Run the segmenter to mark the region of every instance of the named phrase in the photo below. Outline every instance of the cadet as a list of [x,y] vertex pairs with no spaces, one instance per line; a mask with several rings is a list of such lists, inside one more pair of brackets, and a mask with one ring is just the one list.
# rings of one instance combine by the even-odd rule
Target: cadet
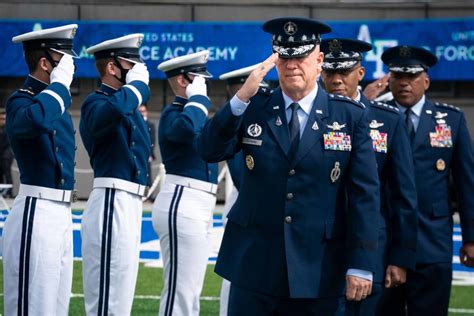
[[165,180],[153,206],[152,220],[155,231],[159,235],[164,267],[164,286],[160,302],[159,315],[199,315],[199,301],[207,265],[210,245],[210,230],[212,226],[212,216],[216,200],[217,164],[209,164],[202,160],[196,151],[196,138],[206,121],[211,102],[207,95],[206,79],[213,77],[207,70],[207,63],[209,52],[207,50],[171,59],[159,64],[158,69],[164,72],[175,95],[174,102],[162,111],[158,129],[158,138],[162,160],[166,170]]
[[[229,303],[229,315],[330,315],[341,312],[344,305],[343,295],[346,287],[346,297],[351,300],[361,300],[370,294],[373,269],[370,259],[377,246],[377,232],[371,221],[379,210],[379,184],[364,105],[341,96],[329,96],[317,83],[323,56],[319,48],[320,34],[330,32],[329,26],[311,19],[299,18],[277,18],[264,23],[263,30],[273,35],[272,46],[274,53],[252,72],[241,89],[205,126],[198,142],[201,155],[205,160],[214,162],[230,158],[241,149],[246,160],[238,198],[228,215],[228,220],[215,270],[218,274],[232,282]],[[257,92],[262,79],[276,65],[280,87],[270,94]],[[346,213],[344,196],[347,192],[350,212]]]
[[93,190],[88,200],[82,219],[82,231],[83,278],[86,313],[94,315],[130,315],[138,270],[142,212],[142,199],[147,181],[147,166],[151,148],[148,127],[138,109],[140,105],[149,99],[149,75],[146,65],[140,60],[139,49],[144,34],[131,34],[105,41],[87,49],[86,53],[94,55],[102,84],[97,90],[88,96],[81,108],[80,132],[94,172]]
[[73,57],[77,56],[73,50],[73,39],[78,26],[73,24],[31,32],[16,36],[11,40],[15,43],[23,43],[29,74],[22,87],[9,98],[6,105],[6,129],[20,172],[20,182],[19,191],[3,229],[4,315],[25,315],[29,313],[43,315],[67,315],[71,291],[73,260],[71,201],[73,195],[75,143],[73,122],[67,110],[71,105],[70,85],[73,79],[74,69]]
[[[226,161],[233,185],[230,193],[226,197],[223,215],[222,215],[224,227],[225,227],[227,220],[226,218],[228,213],[235,202],[237,198],[243,169],[245,165],[244,164],[242,153],[238,152],[233,158]],[[261,66],[261,64],[257,64],[242,68],[225,73],[219,76],[219,80],[226,80],[226,89],[228,100],[240,89],[251,72],[255,69]],[[230,282],[224,279],[223,280],[220,295],[220,316],[226,316],[228,313],[228,300],[230,289]],[[269,85],[265,81],[261,81],[260,86],[263,92],[269,91]]]
[[372,295],[362,302],[358,303],[351,303],[347,305],[348,314],[363,315],[376,315],[376,307],[381,297],[384,279],[386,288],[398,286],[406,281],[406,268],[414,268],[414,257],[415,253],[417,220],[416,209],[416,191],[413,167],[411,160],[411,150],[404,122],[400,116],[398,108],[378,102],[370,101],[359,91],[358,86],[365,74],[365,70],[361,63],[363,53],[371,50],[372,46],[368,43],[356,40],[335,38],[321,41],[321,50],[326,54],[322,67],[322,76],[327,92],[349,97],[362,103],[367,107],[370,131],[373,148],[376,158],[381,188],[381,212],[373,222],[378,224],[379,239]]
[[391,72],[390,88],[395,100],[388,103],[398,107],[406,122],[411,145],[418,200],[418,223],[417,248],[415,260],[416,264],[415,269],[408,269],[406,285],[391,290],[384,297],[384,315],[405,315],[405,305],[409,315],[447,315],[452,277],[452,242],[453,220],[449,202],[448,184],[450,170],[453,174],[454,181],[460,197],[460,214],[463,244],[460,255],[461,263],[474,267],[474,198],[472,194],[474,190],[474,164],[472,146],[464,115],[459,108],[445,104],[435,103],[427,99],[425,95],[430,83],[428,69],[436,64],[437,58],[430,52],[422,48],[410,46],[396,46],[385,51],[382,55],[382,60]]

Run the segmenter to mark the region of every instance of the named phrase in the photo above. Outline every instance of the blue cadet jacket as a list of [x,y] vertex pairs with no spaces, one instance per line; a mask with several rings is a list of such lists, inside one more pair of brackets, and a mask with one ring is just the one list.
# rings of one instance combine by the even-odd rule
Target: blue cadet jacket
[[[458,191],[460,204],[460,216],[463,242],[474,242],[474,163],[472,143],[464,115],[459,108],[446,104],[434,103],[426,99],[423,106],[418,127],[412,143],[412,154],[414,165],[418,204],[418,230],[416,263],[428,263],[451,262],[453,253],[452,242],[453,221],[448,189],[449,173],[452,172],[455,186]],[[392,100],[389,104],[397,106]]]
[[383,282],[387,264],[407,268],[415,268],[417,220],[416,208],[417,206],[413,164],[411,156],[411,149],[405,125],[398,108],[378,102],[370,101],[362,95],[360,102],[366,105],[368,111],[369,125],[373,148],[376,158],[381,190],[381,206],[378,220],[380,224],[378,253],[374,278],[374,282]]
[[49,85],[32,77],[28,76],[22,87],[9,98],[6,105],[6,129],[20,172],[20,183],[25,184],[64,190],[73,190],[74,184],[75,132],[70,114],[67,110],[71,104],[71,96],[68,89],[60,83],[53,83]]
[[[340,96],[329,96],[320,86],[294,158],[290,159],[289,132],[282,93],[279,88],[272,93],[260,92],[253,97],[243,116],[233,116],[229,102],[206,124],[198,141],[200,153],[205,160],[214,162],[228,159],[241,149],[245,163],[238,198],[228,215],[228,220],[215,270],[220,275],[243,288],[273,296],[299,298],[314,298],[344,295],[346,273],[349,268],[373,271],[373,259],[377,246],[378,226],[373,223],[379,211],[379,185],[374,154],[368,128],[367,112],[362,104]],[[346,207],[344,197],[347,192],[350,207]]]
[[[88,96],[81,108],[80,133],[84,144],[90,158],[90,162],[94,172],[94,177],[108,177],[121,179],[143,185],[147,184],[148,171],[147,167],[151,149],[150,137],[147,125],[138,109],[138,100],[135,94],[126,85],[116,90],[102,83],[99,89]],[[133,81],[127,84],[134,86],[140,93],[145,103],[150,95],[148,86],[140,81]]]
[[218,168],[217,164],[210,164],[205,162],[199,155],[196,150],[196,138],[200,133],[207,119],[207,114],[203,110],[196,106],[185,106],[187,103],[196,102],[208,108],[211,106],[210,100],[206,97],[198,95],[192,97],[188,100],[177,95],[173,103],[165,107],[160,118],[158,132],[158,138],[162,160],[167,174],[177,175],[196,179],[217,184]]

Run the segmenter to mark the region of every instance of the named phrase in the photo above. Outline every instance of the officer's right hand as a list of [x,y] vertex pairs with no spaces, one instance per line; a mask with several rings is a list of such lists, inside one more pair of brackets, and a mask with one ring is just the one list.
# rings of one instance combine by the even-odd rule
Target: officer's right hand
[[207,87],[206,82],[204,77],[200,76],[195,76],[195,77],[192,82],[193,83],[188,84],[186,88],[186,94],[188,98],[188,99],[193,96],[196,95],[200,95],[207,96]]
[[133,81],[141,81],[145,83],[147,86],[149,83],[149,73],[147,69],[147,66],[143,63],[135,63],[133,67],[128,71],[125,80],[127,84]]
[[360,301],[364,299],[371,294],[372,290],[372,281],[359,277],[350,275],[346,275],[346,299],[350,301]]
[[273,53],[272,55],[263,62],[262,62],[260,66],[252,71],[241,88],[236,94],[239,99],[244,102],[248,102],[257,92],[260,84],[269,71],[274,67],[276,62],[279,58],[277,53]]
[[60,83],[69,89],[72,82],[75,69],[73,60],[72,56],[64,54],[60,60],[57,66],[52,69],[50,76],[50,82],[52,83],[56,82]]

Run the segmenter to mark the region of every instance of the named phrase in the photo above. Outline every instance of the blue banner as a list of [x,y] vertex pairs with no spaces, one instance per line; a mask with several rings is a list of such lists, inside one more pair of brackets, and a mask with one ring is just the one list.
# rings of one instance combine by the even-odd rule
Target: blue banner
[[[82,57],[76,61],[76,76],[94,78],[98,76],[95,68],[93,56],[85,53],[86,48],[105,40],[133,33],[144,33],[145,37],[140,52],[148,67],[152,78],[165,78],[163,73],[157,70],[157,65],[167,59],[205,49],[210,49],[209,70],[216,77],[225,72],[257,63],[263,60],[271,54],[271,36],[261,30],[261,23],[240,22],[236,23],[215,22],[175,23],[153,22],[141,23],[65,21],[36,21],[0,20],[0,43],[0,57],[2,61],[0,76],[22,77],[28,72],[23,57],[22,45],[11,43],[11,37],[34,30],[74,23],[79,25],[74,43],[76,52]],[[326,22],[333,28],[333,33],[325,34],[323,38],[341,37],[356,38],[372,43],[374,47],[373,51],[365,54],[363,63],[366,68],[366,80],[381,77],[387,71],[380,59],[382,52],[389,47],[402,44],[422,46],[432,51],[439,58],[439,62],[430,72],[431,80],[474,80],[474,19],[450,19],[448,20],[415,20]],[[276,80],[276,72],[272,71],[266,78]]]

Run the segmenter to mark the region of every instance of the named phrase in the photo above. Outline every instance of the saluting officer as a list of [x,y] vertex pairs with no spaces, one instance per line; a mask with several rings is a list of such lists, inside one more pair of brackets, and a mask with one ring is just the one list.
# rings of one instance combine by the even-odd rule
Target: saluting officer
[[161,297],[159,315],[199,315],[199,301],[207,265],[210,245],[210,230],[212,226],[212,215],[215,207],[217,184],[217,164],[207,164],[196,152],[196,139],[206,121],[211,102],[207,95],[206,80],[213,77],[207,70],[209,51],[206,50],[168,60],[159,65],[158,69],[164,72],[175,95],[174,102],[164,108],[159,122],[158,137],[162,160],[166,170],[165,181],[154,203],[152,216],[153,226],[160,239],[164,270],[164,286]]
[[14,43],[23,43],[24,52],[29,74],[22,87],[9,98],[6,105],[6,129],[20,172],[20,185],[18,193],[4,227],[3,235],[4,311],[6,315],[25,315],[29,313],[43,315],[67,315],[71,290],[73,261],[71,200],[74,183],[74,167],[75,145],[73,122],[68,110],[71,104],[70,85],[73,79],[74,69],[73,57],[77,56],[72,49],[74,36],[78,26],[73,24],[31,32],[16,36],[12,39]]
[[449,200],[448,184],[450,170],[454,177],[454,182],[460,197],[460,214],[463,244],[460,255],[461,263],[474,267],[474,197],[472,193],[474,189],[474,164],[471,138],[469,134],[464,115],[459,108],[450,105],[432,102],[426,98],[425,93],[429,88],[430,80],[427,70],[436,64],[437,58],[430,52],[422,48],[402,45],[388,49],[382,55],[382,60],[391,72],[390,89],[394,97],[390,104],[399,108],[402,116],[406,121],[411,146],[418,201],[418,228],[417,249],[415,259],[415,269],[408,269],[406,285],[388,291],[388,295],[384,295],[384,315],[405,315],[405,306],[409,315],[447,315],[452,277],[452,240],[453,220]]
[[[320,34],[330,32],[329,26],[311,19],[287,17],[270,20],[263,25],[263,30],[273,35],[272,46],[274,53],[252,72],[241,89],[205,126],[198,142],[201,155],[205,160],[213,162],[228,159],[241,149],[246,161],[238,198],[228,215],[228,220],[215,269],[217,273],[232,282],[229,303],[229,315],[330,315],[341,312],[344,307],[344,291],[348,299],[361,300],[370,294],[373,269],[370,259],[377,247],[376,227],[372,223],[379,210],[379,184],[365,110],[363,105],[348,98],[328,95],[317,83],[323,57],[319,47]],[[272,93],[258,92],[261,79],[276,65],[280,87]],[[344,197],[347,192],[350,207],[346,209]]]
[[398,286],[406,281],[406,269],[414,267],[415,260],[417,220],[416,209],[416,191],[411,151],[405,125],[397,107],[368,100],[358,89],[359,82],[364,78],[365,69],[361,64],[363,53],[372,50],[372,45],[362,41],[340,38],[322,40],[321,49],[326,56],[322,65],[322,76],[326,89],[329,93],[338,94],[349,97],[362,103],[367,107],[370,132],[373,149],[375,153],[381,189],[381,212],[373,220],[373,224],[378,226],[379,239],[372,294],[365,300],[359,303],[348,303],[347,310],[349,315],[377,315],[376,308],[381,297],[384,281],[387,288]]
[[[224,227],[225,227],[227,220],[227,215],[237,198],[241,180],[243,169],[245,166],[242,154],[240,151],[233,158],[226,161],[232,182],[232,188],[225,200],[224,211],[222,216]],[[219,80],[225,80],[227,96],[229,100],[242,86],[252,71],[261,66],[261,63],[234,70],[223,74],[219,76]],[[220,316],[227,316],[228,312],[228,301],[230,289],[230,281],[223,279],[221,287],[220,298]],[[270,86],[263,80],[259,85],[264,93]]]
[[143,39],[143,34],[131,34],[102,42],[87,49],[86,53],[94,55],[101,82],[100,88],[87,97],[81,109],[80,132],[94,172],[93,190],[88,200],[82,219],[82,231],[83,278],[86,313],[90,315],[130,315],[138,270],[142,212],[142,200],[147,182],[147,166],[151,148],[148,127],[137,107],[149,99],[149,75],[146,65],[140,60],[139,49]]

